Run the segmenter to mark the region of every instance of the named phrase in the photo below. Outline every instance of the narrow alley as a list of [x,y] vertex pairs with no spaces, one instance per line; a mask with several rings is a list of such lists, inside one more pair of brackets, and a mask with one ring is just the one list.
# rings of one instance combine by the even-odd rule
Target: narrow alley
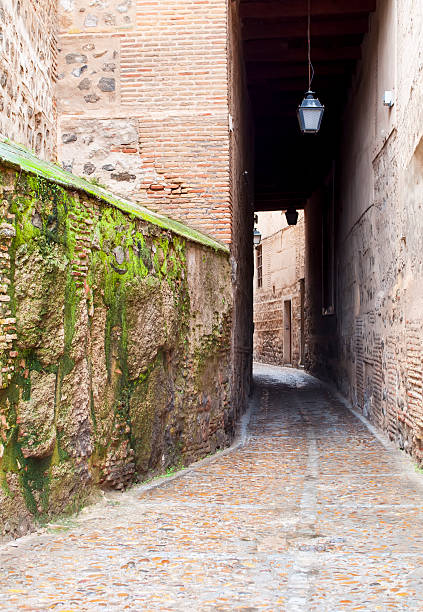
[[293,611],[320,610],[422,610],[423,593],[423,490],[411,466],[398,452],[385,447],[371,432],[315,379],[301,371],[273,366],[256,366],[250,425],[236,447],[188,468],[186,472],[155,488],[137,488],[111,497],[72,520],[50,526],[44,533],[27,536],[0,548],[0,609],[5,610],[284,610]]

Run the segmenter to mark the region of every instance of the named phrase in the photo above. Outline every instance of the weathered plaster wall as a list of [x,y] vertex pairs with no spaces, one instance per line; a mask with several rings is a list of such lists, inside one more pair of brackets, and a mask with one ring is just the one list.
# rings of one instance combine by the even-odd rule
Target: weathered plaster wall
[[36,151],[37,155],[50,159],[54,157],[56,149],[56,121],[54,96],[56,59],[56,35],[57,23],[56,0],[33,1],[29,0],[0,0],[0,133],[12,140]]
[[[322,271],[315,256],[321,224],[319,213],[323,200],[317,193],[307,209],[308,254],[307,278],[316,284],[308,290],[310,312],[309,365],[315,372],[338,379],[342,391],[350,397],[356,407],[390,435],[391,439],[422,462],[423,458],[423,229],[422,213],[423,199],[423,4],[418,0],[388,0],[379,4],[363,49],[363,58],[357,71],[343,123],[345,129],[341,154],[337,164],[335,215],[336,235],[336,310],[333,316],[320,317],[318,286]],[[394,90],[395,104],[391,110],[382,104],[383,90]]]
[[[301,362],[301,353],[303,316],[304,242],[304,213],[300,211],[297,226],[288,226],[282,212],[272,213],[258,213],[258,228],[262,234],[261,250],[262,254],[262,286],[258,288],[257,261],[257,250],[254,263],[254,359],[260,362],[281,365],[290,363],[297,368]],[[287,326],[291,326],[291,360],[284,352],[284,331]],[[291,320],[287,322],[284,307],[284,301],[291,301]]]
[[115,192],[194,225],[226,242],[231,240],[228,80],[228,9],[226,0],[147,2],[143,0],[107,0],[87,3],[81,0],[59,0],[60,31],[58,64],[59,158],[66,168],[78,175],[95,178]]
[[228,444],[235,428],[231,411],[231,374],[230,353],[232,300],[228,251],[213,240],[116,198],[48,164],[42,164],[25,152],[1,143],[0,148],[0,364],[0,535],[23,534],[37,521],[62,512],[75,510],[100,487],[122,488],[149,475],[190,462]]

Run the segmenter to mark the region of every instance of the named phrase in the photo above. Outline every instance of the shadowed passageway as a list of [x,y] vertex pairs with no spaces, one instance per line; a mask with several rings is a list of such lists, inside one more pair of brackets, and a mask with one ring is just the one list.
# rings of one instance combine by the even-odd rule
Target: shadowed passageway
[[42,535],[29,536],[0,548],[0,610],[98,610],[102,609],[165,610],[420,610],[423,599],[423,493],[418,478],[397,453],[386,449],[355,416],[310,376],[295,370],[257,365],[255,402],[245,442],[231,451],[194,466],[181,477],[147,491],[137,488],[87,510],[68,529],[55,525]]

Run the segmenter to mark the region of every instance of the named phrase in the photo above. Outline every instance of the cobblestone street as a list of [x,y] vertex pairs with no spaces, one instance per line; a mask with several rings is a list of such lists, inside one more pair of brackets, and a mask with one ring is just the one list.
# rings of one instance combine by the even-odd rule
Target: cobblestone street
[[352,610],[423,610],[423,495],[420,477],[399,454],[386,448],[339,400],[331,396],[316,380],[297,370],[256,366],[256,393],[250,423],[244,442],[232,450],[197,465],[159,487],[144,490],[139,487],[121,495],[110,496],[102,503],[92,507],[68,524],[58,524],[41,534],[29,536],[0,548],[0,610],[245,610],[329,611]]

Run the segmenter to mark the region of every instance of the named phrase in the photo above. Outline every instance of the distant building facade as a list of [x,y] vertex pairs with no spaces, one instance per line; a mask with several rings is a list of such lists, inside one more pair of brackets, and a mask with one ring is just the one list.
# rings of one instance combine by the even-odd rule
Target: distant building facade
[[292,365],[297,367],[303,363],[304,351],[304,214],[300,212],[297,226],[287,226],[284,215],[279,212],[263,212],[258,214],[258,228],[262,234],[262,242],[255,250],[254,301],[254,360],[260,362],[278,365]]

